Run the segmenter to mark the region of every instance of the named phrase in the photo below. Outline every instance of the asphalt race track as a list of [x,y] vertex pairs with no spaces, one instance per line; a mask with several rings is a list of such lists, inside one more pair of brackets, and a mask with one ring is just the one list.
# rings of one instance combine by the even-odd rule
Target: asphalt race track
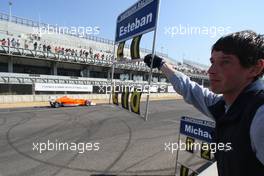
[[[48,107],[5,109],[0,109],[0,176],[80,176],[104,174],[135,175],[172,175],[175,170],[175,160],[176,152],[165,150],[165,143],[175,143],[178,135],[180,117],[184,115],[199,118],[206,118],[191,106],[187,104],[182,100],[172,100],[168,101],[154,101],[150,102],[149,119],[146,123],[143,119],[134,114],[113,105],[99,105],[91,107],[65,107],[56,109]],[[64,148],[54,149],[60,143],[65,144]],[[144,112],[145,103],[141,103],[141,112]],[[188,160],[192,160],[192,157],[185,155]],[[50,150],[46,149],[49,141]]]

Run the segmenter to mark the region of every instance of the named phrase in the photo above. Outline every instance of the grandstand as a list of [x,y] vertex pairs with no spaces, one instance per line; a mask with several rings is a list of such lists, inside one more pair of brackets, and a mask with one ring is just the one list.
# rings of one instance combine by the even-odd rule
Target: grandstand
[[[14,16],[10,18],[8,14],[0,13],[0,90],[0,94],[43,94],[48,93],[39,91],[35,92],[34,87],[34,83],[69,84],[93,85],[94,89],[92,93],[98,93],[98,86],[104,84],[110,84],[112,60],[113,56],[113,52],[114,41],[90,35],[79,36],[68,33],[61,34],[55,33],[47,33],[42,34],[39,32],[41,27],[57,27],[52,25]],[[147,68],[143,62],[136,62],[138,63],[116,64],[114,78],[118,84],[147,84],[149,68]],[[170,61],[175,63],[176,69],[183,72],[199,83],[208,86],[208,79],[205,69],[198,65],[193,64],[176,62],[166,54],[162,53],[156,53]],[[168,86],[170,85],[164,75],[155,68],[153,71],[153,80],[154,84],[164,85]],[[124,51],[124,58],[129,59],[130,55],[129,45],[126,45]],[[152,52],[148,49],[140,48],[141,58]],[[81,93],[79,92],[64,92],[65,93]],[[64,93],[62,92],[48,92],[49,93]]]

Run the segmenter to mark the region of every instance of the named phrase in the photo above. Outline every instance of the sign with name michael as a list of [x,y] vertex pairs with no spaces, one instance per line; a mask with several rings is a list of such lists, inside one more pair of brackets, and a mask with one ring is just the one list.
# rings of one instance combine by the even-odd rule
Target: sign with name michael
[[200,140],[205,141],[209,143],[213,142],[213,135],[215,128],[215,123],[211,121],[207,121],[193,118],[187,117],[186,118],[185,116],[181,118],[180,127],[180,133]]
[[157,20],[158,8],[159,0],[139,0],[138,2],[133,5],[125,11],[119,15],[117,19],[116,34],[115,43],[118,43],[129,39],[135,36],[146,33],[155,29]]

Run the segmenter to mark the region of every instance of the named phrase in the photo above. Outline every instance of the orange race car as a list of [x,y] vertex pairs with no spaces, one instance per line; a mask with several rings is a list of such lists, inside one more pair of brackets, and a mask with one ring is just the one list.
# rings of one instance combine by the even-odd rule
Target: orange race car
[[64,96],[56,99],[52,97],[51,97],[49,101],[51,106],[52,107],[57,108],[63,106],[92,106],[97,104],[91,101],[92,100],[84,99],[80,99],[72,98],[65,96]]

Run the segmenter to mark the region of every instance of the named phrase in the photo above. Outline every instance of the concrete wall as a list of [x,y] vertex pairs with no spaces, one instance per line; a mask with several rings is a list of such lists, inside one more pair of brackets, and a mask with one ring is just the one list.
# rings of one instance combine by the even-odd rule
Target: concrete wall
[[[55,94],[51,94],[49,95],[0,95],[0,104],[9,103],[29,102],[42,102],[49,101],[50,96],[57,97],[63,96],[66,94],[57,95],[59,94],[53,95]],[[66,96],[68,96],[74,98],[80,98],[96,100],[108,100],[109,98],[109,94],[70,94]],[[181,96],[175,93],[162,93],[158,94],[156,93],[152,93],[150,97],[154,99],[158,99],[161,98],[166,99],[166,98],[170,99],[173,98],[177,99],[181,99]],[[143,101],[146,99],[147,95],[145,94],[142,95],[142,99]]]

